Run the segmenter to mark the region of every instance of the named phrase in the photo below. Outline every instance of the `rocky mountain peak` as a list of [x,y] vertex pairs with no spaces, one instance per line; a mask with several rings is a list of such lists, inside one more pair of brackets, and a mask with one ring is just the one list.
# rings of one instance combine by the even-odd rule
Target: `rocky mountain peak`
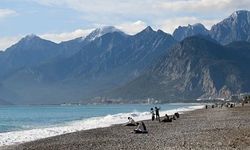
[[226,44],[230,43],[234,41],[250,41],[250,12],[245,10],[241,10],[235,12],[231,15],[225,19],[212,27],[210,33],[211,37],[213,38],[222,44]]
[[154,31],[151,26],[147,26],[143,31],[148,32],[153,32]]
[[124,34],[122,31],[112,26],[105,26],[101,28],[98,28],[93,31],[87,36],[86,37],[85,39],[89,41],[92,41],[99,37],[100,37],[108,33],[118,32]]
[[139,36],[143,37],[154,34],[155,33],[157,32],[153,30],[152,27],[149,26],[147,27],[140,32],[135,35],[135,36]]
[[244,10],[237,10],[239,11],[235,11],[231,16],[231,17],[236,18],[240,17],[242,15],[249,15],[250,13],[250,11]]
[[179,26],[173,33],[174,38],[179,41],[180,41],[186,38],[187,37],[193,36],[196,35],[207,35],[209,34],[207,29],[200,23],[199,23],[192,25],[188,24],[187,26]]
[[23,39],[22,37],[21,41],[31,41],[36,40],[40,40],[42,39],[38,36],[34,34],[28,34],[30,35],[26,35]]

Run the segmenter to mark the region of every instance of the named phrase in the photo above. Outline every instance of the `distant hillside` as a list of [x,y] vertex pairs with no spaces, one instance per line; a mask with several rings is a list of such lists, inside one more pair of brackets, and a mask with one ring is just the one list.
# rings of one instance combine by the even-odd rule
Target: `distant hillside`
[[188,100],[200,97],[229,97],[231,94],[248,91],[250,90],[249,83],[250,85],[250,79],[248,78],[250,75],[249,67],[250,63],[250,43],[235,42],[226,46],[222,46],[212,41],[202,37],[191,37],[186,39],[171,49],[170,49],[168,54],[155,65],[151,70],[124,86],[115,90],[107,95],[112,98],[135,99],[140,99],[153,98],[165,101],[182,100]]
[[8,76],[2,83],[5,89],[11,89],[14,94],[7,97],[14,103],[34,103],[38,104],[43,103],[52,103],[77,102],[103,93],[113,88],[119,87],[127,82],[132,80],[140,75],[151,66],[153,62],[167,52],[168,49],[176,43],[172,36],[161,31],[155,31],[150,27],[133,36],[130,36],[123,33],[115,31],[96,38],[83,45],[80,51],[69,57],[51,60],[36,66],[27,67],[23,68]]
[[141,99],[153,98],[160,99],[164,101],[188,100],[203,97],[229,97],[229,95],[241,92],[249,92],[249,78],[250,74],[248,70],[250,57],[249,49],[250,35],[250,12],[242,10],[234,12],[231,16],[214,25],[210,31],[205,28],[202,24],[197,24],[178,27],[173,34],[173,36],[160,30],[156,31],[149,27],[134,35],[128,35],[120,30],[110,26],[99,28],[95,30],[85,37],[81,37],[68,41],[62,42],[58,44],[41,38],[35,35],[28,35],[12,46],[5,51],[0,53],[0,98],[14,104],[48,104],[71,103],[91,103],[93,99],[112,98],[123,100],[123,102],[140,102]]

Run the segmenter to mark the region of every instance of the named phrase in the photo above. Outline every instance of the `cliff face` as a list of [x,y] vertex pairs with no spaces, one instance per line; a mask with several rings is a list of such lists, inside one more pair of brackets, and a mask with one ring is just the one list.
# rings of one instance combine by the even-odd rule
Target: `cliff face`
[[209,35],[209,31],[204,27],[205,26],[199,23],[197,23],[197,24],[185,26],[180,26],[173,32],[173,36],[177,41],[181,41],[186,38],[191,36],[198,35]]
[[112,93],[117,97],[131,98],[131,93],[137,90],[137,93],[142,93],[137,95],[137,98],[143,98],[152,97],[169,101],[176,99],[192,99],[200,97],[208,98],[209,97],[228,97],[232,94],[250,90],[249,89],[248,85],[250,81],[246,76],[250,74],[247,67],[250,63],[248,57],[250,53],[250,43],[247,48],[246,45],[244,49],[247,55],[243,55],[239,48],[235,49],[233,45],[237,45],[237,43],[227,46],[223,46],[206,37],[191,37],[186,39],[171,49],[170,49],[168,54],[155,65],[154,65],[152,70]]
[[219,23],[215,25],[211,28],[210,34],[212,38],[223,44],[227,44],[234,41],[250,41],[250,12],[248,11],[236,11],[230,16]]

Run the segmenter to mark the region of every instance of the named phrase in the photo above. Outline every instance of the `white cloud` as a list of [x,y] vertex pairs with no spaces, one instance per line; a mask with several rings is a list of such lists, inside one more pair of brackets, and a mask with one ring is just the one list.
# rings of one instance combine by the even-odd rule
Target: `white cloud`
[[187,26],[189,24],[202,23],[206,28],[210,30],[211,26],[218,22],[219,22],[219,21],[215,19],[216,20],[210,19],[212,20],[201,19],[194,17],[180,17],[178,18],[170,19],[158,22],[158,27],[164,31],[168,33],[169,33],[173,34],[171,33],[179,26]]
[[249,9],[250,7],[250,1],[248,0],[242,0],[238,1],[234,0],[177,0],[167,0],[167,1],[158,3],[157,6],[160,9],[166,9],[169,11],[174,12],[178,11],[181,12],[185,12],[204,13],[208,13],[213,14],[218,12],[222,13],[226,12],[226,13],[234,11],[237,9]]
[[0,9],[0,19],[6,18],[7,17],[12,16],[17,14],[18,13],[13,10],[7,9]]
[[14,36],[12,37],[4,37],[0,38],[0,51],[2,51],[9,47],[20,40],[21,38],[21,36]]
[[90,33],[93,29],[78,29],[72,32],[70,32],[58,33],[59,34],[53,33],[48,33],[40,35],[40,37],[45,39],[50,40],[54,42],[58,43],[62,41],[66,41],[80,37],[83,37]]
[[[56,33],[49,33],[38,35],[42,38],[53,41],[54,42],[58,43],[62,41],[66,41],[80,37],[84,37],[88,35],[90,32],[94,30],[94,28],[89,28],[91,29],[78,29],[72,32]],[[124,23],[116,25],[114,26],[117,28],[128,34],[132,34],[131,35],[135,34],[139,32],[145,28],[146,28],[147,24],[145,22],[141,21],[135,21],[137,22],[132,22]],[[106,25],[96,25],[97,29],[99,27],[101,27]]]
[[212,14],[216,12],[226,12],[230,11],[231,12],[237,9],[250,9],[250,0],[237,0],[239,1],[233,0],[135,0],[90,0],[92,1],[86,0],[31,0],[43,5],[61,7],[65,7],[73,9],[82,12],[86,12],[92,14],[99,14],[106,15],[111,13],[116,14],[131,14],[135,15],[148,14],[158,14],[165,13],[166,16],[174,12],[193,13],[191,12],[200,13],[208,13]]
[[[83,37],[90,33],[93,29],[77,29],[77,30],[70,32],[58,33],[48,33],[37,35],[39,36],[44,39],[45,39],[58,43],[64,41],[66,41],[80,37]],[[16,43],[22,38],[26,35],[17,35],[19,36],[5,37],[0,38],[0,51],[4,51],[7,48]]]
[[[45,39],[58,43],[65,41],[71,40],[80,37],[84,37],[94,30],[94,28],[89,28],[91,29],[78,29],[74,31],[70,32],[56,33],[46,33],[38,35],[39,36],[44,39]],[[122,23],[124,24],[115,25],[115,27],[123,31],[128,34],[135,34],[139,32],[145,28],[146,27],[146,23],[141,21],[135,21],[137,22]],[[21,38],[25,36],[25,35],[23,36],[4,37],[0,38],[0,50],[4,50],[14,44],[18,42]],[[98,25],[98,27],[102,26],[103,25]]]
[[118,13],[122,14],[126,13],[127,15],[130,11],[132,13],[138,11],[137,13],[144,13],[150,11],[152,7],[153,9],[154,4],[154,0],[135,0],[137,1],[131,0],[90,0],[92,1],[86,0],[31,0],[36,2],[38,2],[37,3],[49,6],[53,6],[66,7],[74,9],[81,12],[85,12],[102,14],[113,13]]
[[145,28],[146,28],[147,24],[144,22],[139,20],[139,21],[134,22],[130,23],[124,23],[116,26],[116,28],[117,28],[125,32],[125,33],[133,35],[139,32]]
[[[171,33],[177,25],[185,25],[189,23],[192,24],[199,22],[204,23],[206,27],[210,28],[211,25],[216,21],[221,20],[229,15],[235,11],[241,9],[250,9],[250,0],[238,0],[240,1],[232,0],[135,0],[90,0],[92,1],[86,0],[29,0],[44,5],[51,7],[55,7],[66,8],[72,9],[82,14],[82,19],[89,22],[93,24],[100,24],[113,25],[120,24],[125,21],[128,22],[132,22],[135,20],[141,20],[148,23],[154,27],[164,27],[164,30]],[[123,24],[124,31],[128,28],[126,24]],[[132,28],[129,29],[132,31]],[[163,24],[159,23],[163,22]]]

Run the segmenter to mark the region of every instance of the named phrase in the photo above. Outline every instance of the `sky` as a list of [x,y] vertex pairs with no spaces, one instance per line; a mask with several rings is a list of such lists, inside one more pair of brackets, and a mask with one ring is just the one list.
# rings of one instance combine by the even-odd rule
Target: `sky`
[[210,29],[212,25],[231,15],[235,10],[250,10],[250,0],[0,0],[0,50],[4,50],[8,47],[15,43],[23,37],[30,34],[35,34],[41,37],[58,43],[79,37],[85,36],[90,33],[93,29],[104,26],[114,26],[122,30],[128,34],[135,34],[149,26],[156,30],[159,29],[171,34],[177,26],[184,26],[190,24],[200,23],[204,24],[207,29]]

